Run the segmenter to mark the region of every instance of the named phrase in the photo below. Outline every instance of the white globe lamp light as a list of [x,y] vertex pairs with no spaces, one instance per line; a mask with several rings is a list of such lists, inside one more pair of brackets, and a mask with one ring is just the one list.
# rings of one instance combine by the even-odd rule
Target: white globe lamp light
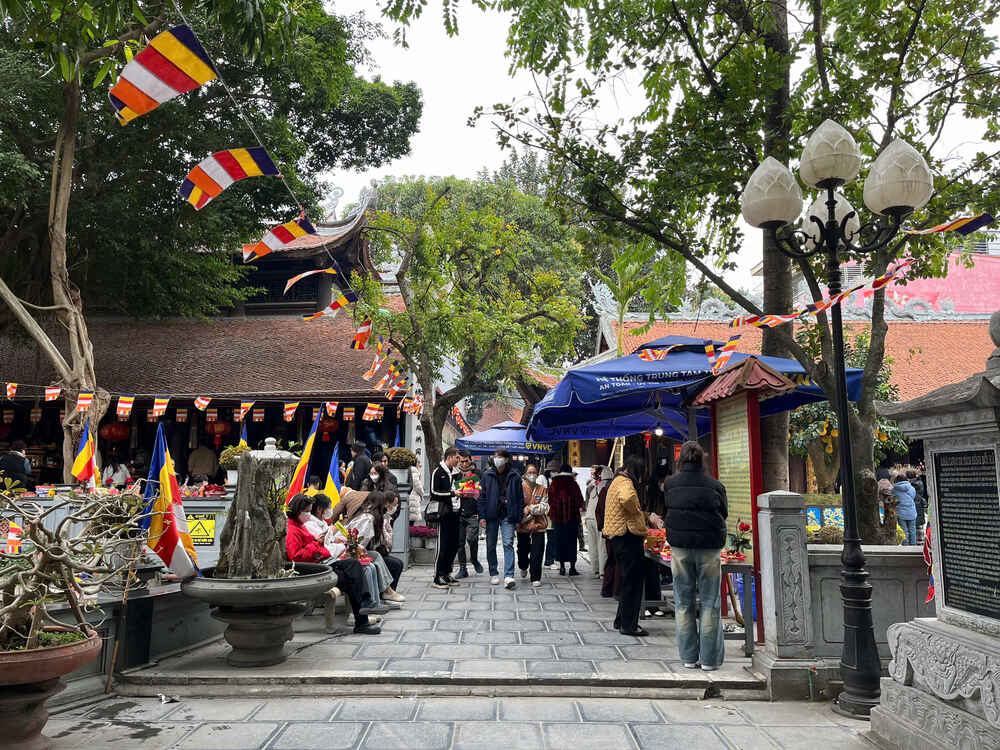
[[[812,247],[818,247],[822,241],[819,227],[813,219],[813,216],[825,225],[829,216],[825,195],[820,194],[807,211],[803,229],[808,237]],[[855,210],[839,190],[835,195],[836,200],[835,213],[835,219],[839,228],[845,216],[854,213],[844,226],[844,235],[848,241],[860,231],[860,221]]]
[[863,194],[865,204],[872,212],[898,217],[902,217],[924,206],[933,192],[933,183],[931,173],[926,161],[919,152],[903,140],[895,139],[876,159],[865,182]]
[[760,228],[775,228],[794,222],[801,212],[802,194],[798,182],[788,168],[773,157],[767,157],[756,169],[751,176],[741,196],[741,213],[749,225]]
[[853,136],[841,125],[827,118],[810,136],[801,155],[799,173],[803,181],[809,186],[823,188],[840,186],[851,182],[856,178],[860,169],[861,159],[860,150]]

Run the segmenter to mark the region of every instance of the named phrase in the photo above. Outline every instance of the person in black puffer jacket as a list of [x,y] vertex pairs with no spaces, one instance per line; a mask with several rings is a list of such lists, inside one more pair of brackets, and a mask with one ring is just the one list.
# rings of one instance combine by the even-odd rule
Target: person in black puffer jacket
[[[726,523],[728,504],[725,486],[704,472],[705,453],[697,442],[689,441],[682,446],[679,459],[679,471],[664,482],[667,540],[671,547],[671,567],[673,575],[677,637],[681,661],[686,668],[713,671],[722,664],[724,656],[724,635],[721,625],[721,568],[720,553],[726,542]],[[700,615],[696,617],[696,601],[700,597]]]

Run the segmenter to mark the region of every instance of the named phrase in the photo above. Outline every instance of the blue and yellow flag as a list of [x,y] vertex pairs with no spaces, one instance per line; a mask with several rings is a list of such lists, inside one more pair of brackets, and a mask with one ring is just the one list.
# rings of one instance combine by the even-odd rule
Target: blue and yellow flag
[[324,493],[330,498],[335,505],[340,499],[340,491],[341,487],[339,467],[339,442],[335,444],[329,467],[324,489]]
[[319,422],[324,410],[320,408],[316,410],[316,415],[309,435],[306,441],[298,464],[293,475],[292,481],[286,497],[286,504],[297,494],[303,492],[308,474],[308,471]]
[[163,424],[158,425],[157,435],[144,494],[146,500],[145,515],[140,524],[148,533],[148,545],[174,573],[183,579],[200,574],[197,567],[197,558],[187,524],[179,487],[171,457],[167,448]]
[[93,437],[90,431],[89,419],[84,419],[84,428],[78,449],[71,471],[72,475],[79,481],[86,484],[92,489],[96,488],[97,480],[97,468],[95,458],[95,447]]

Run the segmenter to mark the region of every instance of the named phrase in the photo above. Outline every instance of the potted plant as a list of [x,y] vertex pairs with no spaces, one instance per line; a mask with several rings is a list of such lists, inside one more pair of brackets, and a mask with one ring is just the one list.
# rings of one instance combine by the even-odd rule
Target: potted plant
[[[7,750],[37,750],[51,745],[41,734],[47,719],[46,700],[66,687],[61,678],[98,657],[103,643],[96,630],[87,622],[84,603],[103,582],[132,569],[141,548],[141,533],[137,524],[145,506],[142,496],[132,493],[61,496],[46,509],[16,494],[8,484],[0,488],[0,527],[4,540],[13,524],[20,529],[20,544],[0,548],[0,707],[0,735]],[[66,622],[53,615],[54,604],[66,604],[73,618]]]
[[388,461],[388,468],[400,485],[410,485],[410,468],[417,465],[417,459],[415,454],[409,448],[403,447],[392,447],[385,450]]
[[436,556],[437,538],[438,531],[432,527],[422,526],[411,526],[410,529],[411,542],[410,546],[411,550],[411,556],[413,564],[429,564],[433,563]]
[[220,540],[220,558],[212,574],[189,579],[180,586],[184,594],[211,604],[213,617],[228,624],[223,638],[233,647],[226,660],[233,666],[266,666],[283,662],[287,657],[283,645],[293,637],[292,621],[307,612],[310,603],[335,585],[335,575],[327,565],[288,562],[285,555],[286,517],[283,509],[298,457],[277,449],[275,439],[267,438],[264,451],[242,451],[239,460],[239,481]]
[[239,457],[243,454],[252,450],[245,442],[241,441],[233,446],[229,446],[222,451],[219,460],[219,464],[226,472],[227,477],[226,483],[231,486],[237,484],[238,474],[238,467]]

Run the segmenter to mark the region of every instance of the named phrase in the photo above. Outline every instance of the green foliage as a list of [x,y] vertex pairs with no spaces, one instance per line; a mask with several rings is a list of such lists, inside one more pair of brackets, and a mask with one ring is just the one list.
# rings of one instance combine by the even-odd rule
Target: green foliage
[[417,464],[416,456],[408,447],[389,447],[385,451],[388,460],[389,468],[396,469],[406,469]]
[[[210,315],[251,296],[257,291],[245,284],[246,270],[232,261],[241,244],[258,240],[271,226],[299,212],[282,182],[268,177],[233,184],[205,210],[195,211],[175,193],[192,164],[220,148],[254,144],[254,137],[217,80],[178,98],[123,127],[113,117],[106,95],[114,77],[101,77],[95,65],[83,73],[81,117],[68,225],[69,266],[90,307],[137,317]],[[294,41],[283,55],[248,59],[239,34],[213,33],[212,16],[198,5],[188,17],[238,100],[245,105],[253,123],[307,211],[314,209],[323,190],[320,175],[331,170],[381,165],[406,153],[421,112],[420,93],[414,84],[367,82],[354,71],[369,59],[364,43],[380,35],[380,29],[359,17],[343,18],[326,13],[318,2],[307,0],[294,9]],[[0,259],[0,275],[27,300],[45,305],[49,269],[44,254],[53,145],[62,114],[62,83],[45,74],[44,58],[17,49],[20,39],[0,31],[0,202],[0,220],[9,230]]]
[[241,441],[237,445],[229,446],[223,450],[219,458],[219,466],[225,470],[237,470],[240,455],[251,451],[249,446]]
[[[834,453],[834,444],[840,434],[837,416],[829,401],[805,404],[791,412],[789,428],[789,448],[795,454],[807,456],[809,444],[819,440],[823,443],[828,465]],[[908,446],[906,438],[896,423],[876,415],[873,442],[875,463],[880,463],[890,453],[906,453]],[[870,344],[870,330],[866,329],[850,337],[845,337],[845,360],[848,367],[864,368]],[[899,390],[891,381],[892,357],[884,357],[874,391],[876,401],[890,402],[899,400]],[[821,344],[816,326],[808,326],[798,331],[796,338],[806,351],[817,358]]]

